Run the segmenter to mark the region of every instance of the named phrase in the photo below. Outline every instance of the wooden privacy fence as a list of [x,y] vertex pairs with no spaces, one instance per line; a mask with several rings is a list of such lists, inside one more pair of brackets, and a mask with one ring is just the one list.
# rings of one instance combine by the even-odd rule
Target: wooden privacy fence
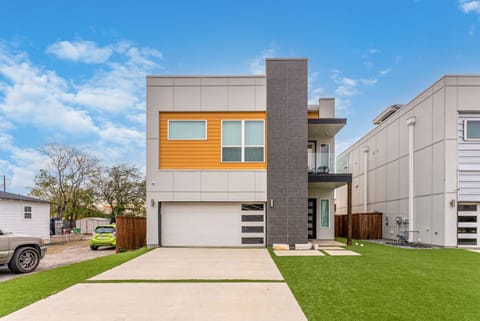
[[[382,239],[382,213],[356,213],[352,215],[353,239]],[[347,237],[348,224],[347,221],[347,215],[335,215],[335,237]]]
[[142,247],[146,245],[146,218],[144,217],[120,216],[116,216],[116,252],[127,250],[137,249]]

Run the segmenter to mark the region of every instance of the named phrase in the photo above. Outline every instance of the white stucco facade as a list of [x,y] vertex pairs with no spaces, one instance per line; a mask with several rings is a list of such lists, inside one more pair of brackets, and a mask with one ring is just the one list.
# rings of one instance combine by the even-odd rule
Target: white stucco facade
[[[480,204],[480,192],[471,193],[475,189],[480,190],[480,179],[476,179],[476,173],[480,173],[480,163],[468,154],[459,154],[459,147],[466,149],[476,149],[478,142],[463,140],[462,119],[480,113],[480,76],[447,75],[443,77],[430,87],[398,110],[337,157],[337,168],[353,173],[352,188],[353,213],[370,212],[383,212],[383,237],[389,239],[397,239],[396,217],[411,218],[408,223],[409,238],[414,241],[454,248],[462,237],[457,229],[457,207],[464,202]],[[336,214],[346,214],[346,186],[336,190]],[[467,186],[459,184],[459,177],[471,177],[468,184],[471,192],[466,191]],[[478,233],[472,233],[470,237],[478,239]]]

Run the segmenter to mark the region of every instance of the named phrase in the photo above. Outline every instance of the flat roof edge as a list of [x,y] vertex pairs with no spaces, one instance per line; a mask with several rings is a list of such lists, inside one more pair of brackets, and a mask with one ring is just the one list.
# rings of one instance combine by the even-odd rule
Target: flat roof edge
[[296,57],[294,58],[265,58],[265,61],[306,61],[309,59],[305,57]]
[[266,75],[260,74],[252,75],[254,74],[250,75],[148,75],[145,77],[150,78],[266,78]]

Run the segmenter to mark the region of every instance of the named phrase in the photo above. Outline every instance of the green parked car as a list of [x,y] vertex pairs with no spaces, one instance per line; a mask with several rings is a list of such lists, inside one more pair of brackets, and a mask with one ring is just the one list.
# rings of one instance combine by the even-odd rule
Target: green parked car
[[106,225],[98,226],[95,229],[94,235],[90,241],[90,247],[92,250],[96,250],[101,246],[111,246],[115,247],[116,245],[116,228],[114,224],[110,225]]

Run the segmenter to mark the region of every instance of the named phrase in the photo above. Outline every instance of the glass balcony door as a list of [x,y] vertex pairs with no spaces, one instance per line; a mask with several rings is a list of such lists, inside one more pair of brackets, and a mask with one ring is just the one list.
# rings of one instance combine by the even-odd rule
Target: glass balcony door
[[316,171],[316,142],[314,141],[309,141],[308,144],[308,169],[309,173],[315,173]]

